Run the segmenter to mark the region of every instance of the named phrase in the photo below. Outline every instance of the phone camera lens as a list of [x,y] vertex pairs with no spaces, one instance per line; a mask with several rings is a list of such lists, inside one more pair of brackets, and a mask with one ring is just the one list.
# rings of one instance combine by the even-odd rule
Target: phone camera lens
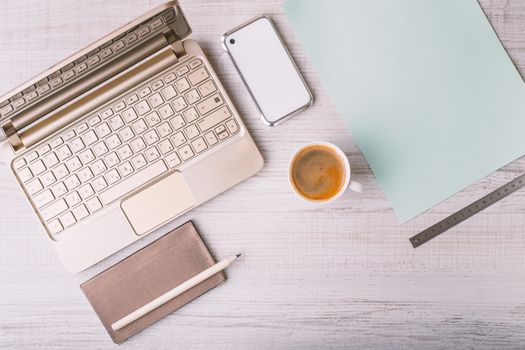
[[235,44],[235,40],[234,39],[230,39],[229,43],[230,41],[230,44],[234,45],[232,44]]

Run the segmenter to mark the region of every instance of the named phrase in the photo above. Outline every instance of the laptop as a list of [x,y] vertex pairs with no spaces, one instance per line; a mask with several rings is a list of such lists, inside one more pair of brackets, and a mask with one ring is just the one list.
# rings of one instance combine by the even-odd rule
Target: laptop
[[198,43],[190,38],[191,29],[178,3],[174,0],[158,7],[101,39],[0,98],[0,126],[5,135],[0,151],[64,266],[71,272],[82,271],[170,221],[255,174],[263,167],[263,160],[247,129]]

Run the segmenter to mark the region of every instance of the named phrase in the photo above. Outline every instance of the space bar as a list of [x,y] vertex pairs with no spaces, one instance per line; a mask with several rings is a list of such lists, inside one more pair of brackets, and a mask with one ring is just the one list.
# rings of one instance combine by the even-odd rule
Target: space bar
[[141,170],[135,174],[111,188],[100,194],[99,198],[102,202],[104,206],[120,198],[129,192],[136,189],[143,184],[168,170],[164,162],[165,161],[160,160],[150,165],[146,168]]

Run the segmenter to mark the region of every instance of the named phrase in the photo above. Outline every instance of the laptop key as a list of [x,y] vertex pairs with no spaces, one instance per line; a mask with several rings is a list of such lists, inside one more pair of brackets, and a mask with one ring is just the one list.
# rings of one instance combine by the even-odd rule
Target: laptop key
[[182,117],[181,115],[175,117],[170,120],[172,127],[173,125],[174,130],[177,130],[185,126],[186,124],[186,123]]
[[91,199],[86,202],[86,205],[91,213],[95,212],[101,209],[102,208],[102,204],[101,204],[99,199],[95,197]]
[[146,165],[148,163],[142,154],[136,156],[131,159],[131,162],[135,169],[140,169]]
[[65,179],[64,182],[68,190],[70,191],[78,187],[81,183],[77,175],[75,174],[73,174],[73,175]]
[[40,156],[44,155],[50,151],[51,150],[51,146],[50,148],[49,144],[45,144],[45,145],[39,148],[38,153]]
[[119,115],[117,115],[109,120],[109,123],[112,129],[116,131],[117,130],[124,126],[124,123],[122,119]]
[[139,117],[137,115],[133,108],[129,108],[121,113],[122,116],[127,123],[129,123],[132,121],[133,121]]
[[218,134],[218,138],[221,140],[222,140],[226,139],[229,135],[228,131],[224,130],[226,131],[221,132],[223,133]]
[[92,130],[87,131],[82,137],[83,140],[86,145],[89,146],[98,141],[98,139],[94,131]]
[[48,227],[51,234],[56,234],[60,232],[64,229],[62,225],[59,220],[60,219],[55,219],[47,224]]
[[193,151],[189,145],[186,145],[179,149],[179,153],[181,156],[183,160],[187,160],[195,155]]
[[152,147],[145,151],[146,158],[147,158],[149,162],[151,162],[159,158],[161,156],[156,148],[157,147]]
[[109,184],[111,185],[117,182],[121,179],[120,175],[116,169],[113,169],[106,173],[105,178],[108,183]]
[[196,137],[200,134],[197,128],[197,127],[193,124],[191,125],[185,129],[184,130],[185,133],[188,139],[190,139],[190,140]]
[[93,178],[94,176],[91,170],[91,169],[86,167],[79,172],[78,171],[78,176],[82,183],[85,183]]
[[151,109],[146,101],[142,101],[138,103],[137,104],[135,107],[136,110],[139,115],[141,116],[151,111]]
[[48,168],[53,166],[59,163],[59,160],[56,154],[54,153],[50,153],[43,158],[44,163]]
[[171,137],[171,139],[176,147],[180,147],[182,145],[187,141],[185,137],[182,132],[179,132],[177,133]]
[[199,118],[199,115],[193,106],[183,113],[185,118],[188,123],[190,123],[194,121]]
[[58,148],[56,153],[60,161],[62,161],[72,155],[72,153],[68,145],[64,145],[59,148]]
[[42,161],[43,160],[37,160],[37,161],[30,165],[31,172],[36,176],[42,173],[47,169]]
[[176,70],[177,75],[180,77],[189,72],[189,70],[188,65],[187,67],[186,65],[181,67]]
[[79,125],[78,125],[75,129],[77,133],[81,133],[87,130],[88,128],[88,127],[87,123],[83,123]]
[[26,157],[26,159],[29,163],[30,162],[38,158],[38,156],[37,152],[33,152],[29,153]]
[[157,127],[157,130],[161,138],[164,138],[172,133],[173,131],[169,124],[169,123],[166,122]]
[[44,220],[47,221],[60,214],[68,209],[68,206],[63,198],[62,198],[41,210],[41,214]]
[[132,173],[133,173],[134,170],[130,162],[126,162],[118,166],[118,170],[122,177],[126,177]]
[[99,157],[107,153],[108,151],[106,144],[102,141],[93,146],[93,150],[96,156]]
[[165,102],[159,93],[156,93],[154,94],[148,98],[148,102],[149,101],[152,108],[156,108],[163,104]]
[[220,123],[226,120],[232,116],[229,110],[225,105],[214,112],[207,116],[197,121],[197,124],[202,132],[205,132]]
[[182,97],[177,97],[179,98],[174,99],[172,103],[176,111],[179,112],[183,110],[187,107],[187,105],[185,101]]
[[43,174],[40,178],[44,187],[47,187],[52,184],[56,182],[56,178],[54,174],[50,171],[46,172],[48,173]]
[[107,168],[104,163],[102,159],[98,159],[98,160],[94,162],[91,166],[91,168],[95,176],[100,174],[107,170]]
[[165,119],[166,119],[171,116],[174,115],[174,111],[173,110],[169,104],[167,104],[159,108],[159,112],[162,118]]
[[[75,130],[72,129],[67,131],[62,135],[64,137],[64,141],[70,140],[74,137],[76,136]],[[56,141],[58,144],[59,145],[63,142],[61,138],[59,137]],[[53,140],[51,143],[51,146],[55,147],[58,145],[53,145]]]
[[88,121],[88,124],[92,127],[96,125],[101,122],[101,120],[100,116],[96,116],[92,118]]
[[130,96],[126,99],[126,104],[129,105],[131,105],[135,103],[139,100],[139,97],[135,94],[134,94]]
[[69,172],[67,168],[64,164],[61,164],[53,170],[53,173],[58,180],[59,178],[59,180],[69,175]]
[[38,195],[33,197],[33,201],[35,205],[39,208],[40,208],[52,202],[55,198],[51,191],[52,190],[46,190],[44,191]]
[[111,149],[114,149],[122,144],[117,134],[114,134],[112,135],[106,139],[107,146]]
[[118,157],[115,152],[113,152],[109,154],[104,158],[106,164],[108,167],[112,167],[120,162],[120,161]]
[[104,205],[106,205],[120,198],[131,191],[134,190],[141,185],[153,179],[168,170],[163,160],[160,160],[144,168],[118,184],[112,187],[101,193],[99,198]]
[[67,212],[67,213],[61,216],[60,219],[60,220],[63,224],[65,228],[67,228],[71,226],[75,223],[76,223],[76,219],[75,218],[71,212]]
[[193,60],[193,61],[189,63],[190,68],[193,69],[197,68],[198,67],[202,64],[202,61],[200,59],[197,59]]
[[172,72],[172,73],[167,74],[164,78],[164,82],[168,84],[175,80],[177,78],[175,73]]
[[[60,145],[64,142],[62,138],[60,137],[58,137],[54,139],[50,142],[51,147],[55,148],[56,147]],[[63,136],[68,135],[69,132],[66,132]],[[74,130],[73,132],[73,137],[74,135]]]
[[195,86],[209,77],[209,75],[204,67],[201,67],[196,70],[188,75],[188,78],[193,86]]
[[172,168],[180,164],[181,162],[181,161],[176,152],[173,152],[165,157],[169,167]]
[[63,182],[60,182],[52,187],[51,189],[56,199],[67,193],[68,190]]
[[146,120],[150,127],[154,127],[155,126],[161,122],[161,118],[159,116],[157,112],[153,112],[149,114],[144,118]]
[[197,108],[200,114],[204,116],[205,115],[211,111],[224,104],[224,102],[221,96],[218,93],[213,95],[205,100],[197,104]]
[[126,142],[130,140],[135,136],[131,128],[132,127],[127,126],[119,132],[119,134],[123,142]]
[[233,119],[230,120],[226,122],[226,126],[229,131],[231,134],[235,134],[239,129],[237,124],[235,120]]
[[164,86],[164,84],[162,80],[158,80],[154,82],[151,86],[154,91],[155,91]]
[[122,101],[113,106],[113,108],[115,111],[117,113],[124,109],[126,106],[126,104]]
[[23,166],[27,164],[26,160],[22,158],[15,161],[13,165],[15,169],[19,169]]
[[73,172],[81,168],[82,166],[82,164],[78,156],[75,156],[73,157],[67,161],[66,160],[66,165],[69,170],[69,171]]
[[82,200],[78,192],[76,191],[69,194],[65,197],[65,199],[69,207],[71,207],[81,202]]
[[26,188],[30,195],[33,195],[44,188],[40,180],[39,179],[35,179],[30,182],[27,183]]
[[146,148],[146,145],[144,141],[141,137],[138,137],[138,138],[132,141],[130,145],[132,145],[131,146],[135,152],[139,152]]
[[192,145],[195,150],[196,153],[200,153],[204,151],[207,147],[206,143],[202,137],[200,137],[195,140],[191,142]]
[[28,181],[29,179],[33,178],[33,175],[29,168],[24,168],[18,172],[18,175],[21,181],[24,182]]
[[81,138],[79,137],[69,142],[70,147],[73,152],[76,153],[85,148],[85,145]]
[[186,91],[191,87],[186,78],[182,78],[182,79],[176,81],[174,84],[177,89],[178,93],[182,93]]
[[177,94],[174,88],[171,85],[161,90],[162,96],[163,94],[164,99],[169,100],[170,100],[177,95]]
[[187,100],[189,104],[193,104],[199,101],[200,100],[200,96],[196,89],[193,89],[191,90],[185,94],[186,100]]
[[98,134],[100,138],[103,138],[111,133],[111,129],[110,129],[108,124],[106,123],[104,123],[100,125],[95,129]]
[[121,160],[124,160],[132,156],[133,154],[133,153],[129,145],[126,144],[117,150],[117,152]]
[[163,155],[164,155],[172,151],[174,148],[169,139],[165,139],[158,144],[158,148]]
[[106,181],[103,177],[100,177],[96,179],[92,182],[94,189],[98,192],[99,192],[107,187],[108,185]]
[[89,215],[89,213],[85,205],[81,205],[73,209],[73,213],[75,217],[77,220],[81,220]]
[[211,131],[205,134],[205,138],[208,144],[209,145],[211,146],[217,143],[218,141],[213,131]]
[[82,162],[84,165],[88,164],[94,160],[95,159],[95,155],[93,153],[91,149],[87,149],[79,154],[79,157]]
[[143,98],[149,95],[150,93],[151,95],[151,89],[148,87],[146,87],[142,89],[138,92],[138,95],[142,98]]
[[145,140],[148,145],[151,145],[155,143],[159,140],[159,137],[155,130],[151,130],[144,134],[144,138]]
[[79,188],[78,191],[79,194],[82,199],[85,200],[90,197],[95,193],[91,185],[90,184],[86,184]]

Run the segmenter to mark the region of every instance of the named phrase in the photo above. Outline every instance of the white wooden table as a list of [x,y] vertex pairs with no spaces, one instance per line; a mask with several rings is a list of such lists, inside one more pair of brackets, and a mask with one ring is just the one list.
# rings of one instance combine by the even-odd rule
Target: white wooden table
[[[266,160],[265,168],[254,177],[81,274],[68,274],[61,266],[14,182],[9,178],[5,164],[0,164],[0,349],[94,349],[115,348],[79,288],[79,284],[187,220],[193,219],[216,258],[243,251],[244,257],[228,270],[229,281],[126,342],[123,349],[272,349],[345,348],[368,349],[516,349],[525,347],[525,191],[519,192],[415,251],[409,244],[408,237],[525,171],[525,160],[514,163],[405,225],[400,225],[366,163],[330,101],[282,12],[280,1],[197,0],[181,4],[194,30],[194,38],[200,41],[248,125]],[[0,91],[7,90],[159,3],[155,0],[79,1],[3,0],[0,12]],[[272,15],[313,91],[317,101],[309,111],[275,129],[262,126],[252,102],[219,43],[221,33],[262,12]],[[291,152],[305,141],[326,140],[340,145],[349,155],[355,176],[368,187],[363,195],[348,195],[330,207],[310,208],[295,198],[287,184],[286,169]],[[525,72],[525,1],[484,0],[480,1],[500,37],[521,72]]]

